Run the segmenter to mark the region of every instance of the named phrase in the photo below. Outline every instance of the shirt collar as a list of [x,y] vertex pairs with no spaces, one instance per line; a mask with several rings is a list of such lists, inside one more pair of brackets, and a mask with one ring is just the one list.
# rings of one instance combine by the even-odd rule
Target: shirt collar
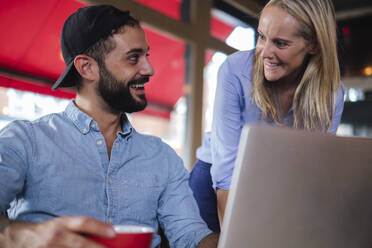
[[255,49],[253,49],[250,53],[249,51],[249,56],[245,56],[246,61],[242,61],[241,65],[243,66],[243,70],[241,70],[242,75],[251,80],[252,74],[252,70],[254,66],[254,61]]
[[[79,131],[83,134],[88,134],[91,130],[99,132],[100,131],[98,125],[94,119],[84,112],[79,109],[75,104],[73,100],[71,100],[69,104],[67,106],[65,110],[65,112],[67,116],[74,124]],[[125,113],[124,112],[121,116],[122,130],[124,131],[120,132],[119,133],[122,138],[129,136],[133,131],[134,130]]]
[[128,119],[128,118],[124,112],[121,116],[122,130],[123,131],[118,133],[121,135],[124,139],[124,137],[128,137],[133,133],[134,129]]

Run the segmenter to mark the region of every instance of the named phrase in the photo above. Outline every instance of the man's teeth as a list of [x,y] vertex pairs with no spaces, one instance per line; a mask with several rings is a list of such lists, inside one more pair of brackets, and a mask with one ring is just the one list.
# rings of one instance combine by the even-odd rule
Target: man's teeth
[[133,88],[143,88],[144,86],[144,84],[134,84],[130,86]]

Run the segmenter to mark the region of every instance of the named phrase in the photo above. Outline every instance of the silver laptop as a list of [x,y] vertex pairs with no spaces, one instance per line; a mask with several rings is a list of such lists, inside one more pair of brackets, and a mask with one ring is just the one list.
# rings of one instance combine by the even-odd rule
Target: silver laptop
[[264,126],[245,126],[242,133],[222,230],[218,248],[363,248],[372,248],[372,139],[362,138],[340,137],[324,134]]

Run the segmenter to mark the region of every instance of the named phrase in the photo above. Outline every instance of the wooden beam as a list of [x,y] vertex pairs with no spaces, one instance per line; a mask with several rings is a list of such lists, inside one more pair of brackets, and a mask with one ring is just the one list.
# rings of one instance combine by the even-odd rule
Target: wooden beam
[[226,0],[224,1],[230,4],[236,8],[244,12],[253,17],[258,18],[260,12],[264,6],[260,4],[253,0]]
[[112,5],[122,10],[129,10],[132,16],[139,20],[147,26],[151,28],[155,29],[172,37],[175,37],[187,41],[191,41],[194,34],[194,30],[192,25],[182,22],[167,16],[163,14],[148,7],[138,3],[131,0],[82,0],[89,4],[95,5],[106,4]]
[[[191,43],[192,47],[191,51],[190,72],[190,81],[191,86],[190,97],[188,124],[189,136],[188,134],[186,142],[188,145],[188,157],[185,162],[187,167],[191,170],[196,158],[196,149],[201,145],[202,137],[202,125],[203,115],[202,111],[203,107],[203,82],[204,80],[203,75],[205,59],[206,43],[201,39],[197,39]],[[192,22],[195,26],[195,34],[206,34],[209,38],[210,26],[210,19],[212,4],[212,0],[202,0],[204,1],[193,0],[191,7],[191,12]],[[199,36],[203,38],[203,35]]]
[[213,37],[209,36],[208,36],[204,42],[202,42],[206,47],[213,50],[222,52],[226,54],[230,54],[235,52],[238,50],[227,45],[222,41]]
[[342,11],[337,11],[336,13],[336,17],[337,21],[339,21],[354,18],[372,14],[372,7],[364,7],[366,8],[354,9]]
[[[202,45],[214,50],[223,52],[229,55],[237,50],[225,44],[224,42],[217,39],[210,35],[209,29],[205,33],[201,33],[200,29],[204,31],[207,29],[200,27],[205,24],[209,26],[210,20],[204,22],[206,23],[196,22],[195,20],[191,23],[187,23],[174,19],[143,5],[131,0],[83,0],[83,2],[94,5],[109,4],[123,10],[129,10],[133,16],[147,26],[161,32],[166,35],[189,42],[194,42]],[[197,15],[204,16],[207,14],[199,12]],[[199,5],[204,1],[198,1],[197,4]],[[193,18],[200,18],[196,16]]]
[[47,78],[35,76],[33,75],[20,72],[14,70],[10,70],[2,67],[0,67],[0,75],[7,77],[7,78],[11,78],[23,81],[30,82],[38,84],[48,85],[52,86],[53,85],[55,81],[51,80]]
[[356,88],[370,91],[371,89],[372,91],[372,78],[371,76],[369,77],[361,77],[343,78],[342,81],[346,88]]

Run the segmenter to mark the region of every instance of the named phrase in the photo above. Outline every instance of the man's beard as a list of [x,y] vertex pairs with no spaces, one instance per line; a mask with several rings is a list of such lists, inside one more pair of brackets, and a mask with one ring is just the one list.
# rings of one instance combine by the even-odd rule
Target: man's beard
[[107,69],[103,62],[99,69],[100,77],[98,84],[97,90],[99,94],[110,108],[110,111],[114,113],[120,113],[124,112],[128,113],[137,112],[143,110],[147,106],[147,102],[146,98],[144,94],[139,96],[143,101],[138,101],[131,95],[129,87],[133,84],[144,83],[148,81],[148,77],[142,77],[138,79],[132,80],[127,83],[123,81],[117,79]]

